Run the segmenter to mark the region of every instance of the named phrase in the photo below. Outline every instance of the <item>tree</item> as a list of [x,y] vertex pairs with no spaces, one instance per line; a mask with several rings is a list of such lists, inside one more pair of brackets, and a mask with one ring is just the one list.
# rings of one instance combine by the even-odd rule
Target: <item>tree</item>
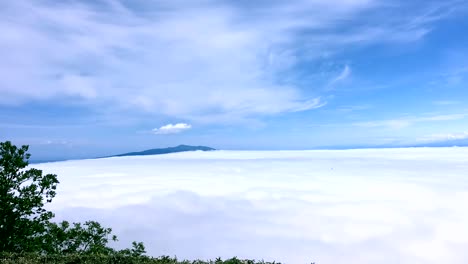
[[118,254],[126,256],[141,256],[146,253],[145,248],[142,242],[132,242],[132,249],[125,249],[117,251],[107,245],[109,241],[117,241],[117,237],[112,234],[112,229],[103,227],[97,221],[88,221],[83,224],[79,223],[73,223],[71,224],[67,221],[63,221],[59,223],[49,223],[46,234],[44,237],[45,246],[43,250],[45,254],[101,254],[103,255]]
[[56,187],[59,182],[56,175],[52,174],[43,175],[42,171],[37,169],[25,169],[29,163],[30,154],[28,152],[28,146],[23,146],[19,148],[7,141],[0,143],[0,251],[13,252],[32,252],[40,250],[42,237],[46,229],[47,224],[54,214],[48,211],[43,208],[46,203],[50,203],[56,194]]
[[145,252],[145,248],[142,242],[133,242],[132,249],[126,249],[117,251],[107,246],[109,241],[117,241],[117,237],[112,234],[112,229],[103,227],[97,221],[88,221],[83,224],[64,221],[57,223],[49,221],[54,217],[53,213],[43,208],[46,203],[50,203],[56,194],[56,189],[59,182],[56,174],[43,174],[41,170],[31,168],[26,169],[29,164],[28,146],[17,147],[7,141],[0,144],[0,252],[33,252],[43,254],[118,254],[126,256],[142,256]]
[[47,231],[44,237],[44,246],[41,253],[50,254],[83,254],[87,255],[92,254],[99,254],[104,255],[117,254],[125,256],[142,256],[146,253],[144,244],[141,242],[132,242],[132,249],[115,250],[107,245],[109,241],[118,241],[117,237],[112,234],[112,229],[103,227],[97,221],[87,221],[83,224],[79,223],[73,223],[71,224],[67,221],[63,221],[59,223],[49,223],[47,227]]
[[44,246],[43,251],[48,254],[68,254],[72,253],[89,254],[103,254],[107,255],[114,252],[114,250],[107,246],[109,240],[117,241],[117,237],[111,234],[112,230],[111,228],[105,228],[100,225],[100,223],[93,221],[88,221],[83,224],[79,223],[73,223],[71,224],[67,221],[63,221],[59,223],[49,223],[47,227],[47,231],[44,237]]

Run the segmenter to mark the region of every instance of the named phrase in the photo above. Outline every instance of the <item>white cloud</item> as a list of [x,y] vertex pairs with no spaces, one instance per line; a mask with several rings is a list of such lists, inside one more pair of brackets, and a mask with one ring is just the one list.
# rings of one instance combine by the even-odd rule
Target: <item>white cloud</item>
[[447,114],[443,115],[436,115],[427,117],[423,117],[415,119],[413,119],[417,122],[428,121],[442,121],[459,120],[464,119],[468,114]]
[[66,140],[46,140],[44,141],[38,142],[39,145],[71,145],[71,142],[70,142]]
[[440,142],[456,140],[468,139],[468,132],[464,132],[460,133],[456,133],[438,134],[434,134],[423,137],[419,139],[419,141],[426,142]]
[[468,262],[467,192],[466,165],[468,148],[417,148],[409,149],[352,150],[342,151],[227,151],[182,153],[163,155],[60,162],[34,165],[48,173],[58,173],[60,182],[57,195],[50,208],[57,213],[57,218],[78,221],[95,219],[112,228],[119,235],[120,245],[127,246],[134,240],[145,242],[149,255],[176,255],[182,259],[229,257],[253,258],[280,261],[284,263],[346,263],[355,264],[378,263],[425,264],[438,263],[464,264]]
[[423,116],[417,117],[407,117],[396,119],[382,120],[362,122],[357,122],[353,123],[354,126],[365,127],[370,127],[368,128],[377,127],[381,127],[393,129],[400,129],[411,126],[417,123],[426,122],[436,122],[447,121],[460,120],[466,118],[468,114],[444,114],[442,115]]
[[[385,41],[415,41],[429,31],[428,23],[434,19],[409,20],[405,17],[393,18],[393,23],[376,22],[372,28],[361,21],[364,11],[384,11],[375,0],[292,1],[256,2],[252,4],[235,1],[205,1],[196,5],[178,1],[125,2],[114,0],[102,2],[92,1],[36,1],[19,0],[2,2],[0,28],[0,70],[3,74],[0,80],[1,104],[21,104],[32,100],[71,99],[85,102],[90,107],[149,112],[155,114],[193,120],[206,120],[223,118],[225,122],[294,111],[305,111],[322,105],[326,102],[311,103],[319,99],[318,86],[306,90],[292,84],[278,81],[294,66],[305,60],[318,60],[324,53],[333,54],[347,47]],[[351,69],[347,65],[338,79],[345,79],[349,74]],[[350,24],[357,25],[349,29]],[[348,29],[343,31],[344,24]]]
[[370,127],[368,128],[377,127],[384,127],[392,129],[399,129],[407,127],[413,124],[414,122],[413,120],[407,119],[396,119],[392,120],[381,120],[377,121],[361,122],[354,123],[353,125],[363,127]]
[[192,126],[188,124],[184,123],[179,123],[175,124],[169,124],[159,127],[161,128],[156,128],[151,131],[155,134],[174,134],[182,132],[191,128]]
[[338,108],[337,109],[338,111],[343,112],[352,112],[368,110],[373,108],[373,106],[369,104],[364,104],[362,105],[345,105]]

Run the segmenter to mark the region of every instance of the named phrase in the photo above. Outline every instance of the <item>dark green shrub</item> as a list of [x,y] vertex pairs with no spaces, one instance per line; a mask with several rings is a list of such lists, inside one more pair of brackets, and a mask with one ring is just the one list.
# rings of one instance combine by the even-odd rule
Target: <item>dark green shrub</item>
[[275,264],[270,262],[247,260],[240,260],[236,258],[229,259],[224,261],[218,258],[214,261],[203,261],[199,260],[191,261],[186,260],[182,261],[166,256],[155,258],[144,256],[131,256],[119,254],[118,253],[109,255],[97,254],[78,254],[56,255],[43,255],[35,253],[26,253],[22,254],[16,253],[0,253],[0,264],[78,264]]

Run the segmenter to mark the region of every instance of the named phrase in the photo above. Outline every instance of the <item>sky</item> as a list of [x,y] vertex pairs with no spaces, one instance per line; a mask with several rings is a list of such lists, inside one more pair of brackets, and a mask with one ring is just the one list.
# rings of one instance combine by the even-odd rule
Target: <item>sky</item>
[[467,170],[468,148],[455,148],[429,148],[329,150],[295,151],[230,151],[188,152],[163,155],[106,158],[44,163],[34,165],[46,173],[57,173],[60,183],[57,189],[57,195],[47,207],[56,214],[56,220],[82,222],[92,219],[113,230],[119,239],[118,247],[129,247],[132,241],[143,241],[150,256],[175,255],[180,259],[208,259],[237,257],[293,264],[309,263],[332,264],[340,263],[355,264],[437,264],[441,263],[460,264],[468,263],[468,209],[468,185]]
[[287,1],[207,0],[193,1],[107,0],[87,1],[14,0],[0,1],[0,140],[30,145],[35,159],[47,159],[93,157],[181,144],[204,145],[220,149],[296,149],[405,146],[466,144],[468,140],[468,44],[468,2],[463,0],[432,1],[334,0]]

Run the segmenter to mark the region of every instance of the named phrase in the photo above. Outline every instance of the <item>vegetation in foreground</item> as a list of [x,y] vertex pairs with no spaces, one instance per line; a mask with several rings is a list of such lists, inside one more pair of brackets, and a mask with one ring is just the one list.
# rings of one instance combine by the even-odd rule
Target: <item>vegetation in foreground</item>
[[165,256],[157,258],[145,256],[145,248],[143,242],[133,242],[131,248],[120,250],[115,250],[108,245],[109,241],[117,241],[117,237],[112,234],[112,229],[103,227],[97,221],[88,221],[84,223],[71,223],[64,221],[57,223],[51,221],[55,215],[44,208],[45,204],[51,203],[56,194],[57,186],[59,182],[55,174],[44,174],[41,170],[32,168],[26,169],[29,164],[29,159],[28,146],[17,147],[10,142],[0,142],[0,264],[36,264],[43,263],[66,264],[78,263],[101,264],[122,263],[134,264],[176,264],[180,263],[207,264],[223,263],[228,264],[252,264],[269,263],[264,261],[240,260],[236,258],[223,261],[219,259],[212,261],[182,261]]
[[86,264],[282,264],[278,262],[269,262],[249,260],[240,260],[236,258],[229,259],[224,261],[219,258],[215,260],[206,261],[198,260],[191,261],[187,260],[180,260],[166,256],[156,258],[145,256],[127,256],[116,254],[111,255],[93,254],[78,254],[56,255],[44,255],[33,253],[0,253],[0,264],[42,264],[46,263],[63,264],[81,263]]

